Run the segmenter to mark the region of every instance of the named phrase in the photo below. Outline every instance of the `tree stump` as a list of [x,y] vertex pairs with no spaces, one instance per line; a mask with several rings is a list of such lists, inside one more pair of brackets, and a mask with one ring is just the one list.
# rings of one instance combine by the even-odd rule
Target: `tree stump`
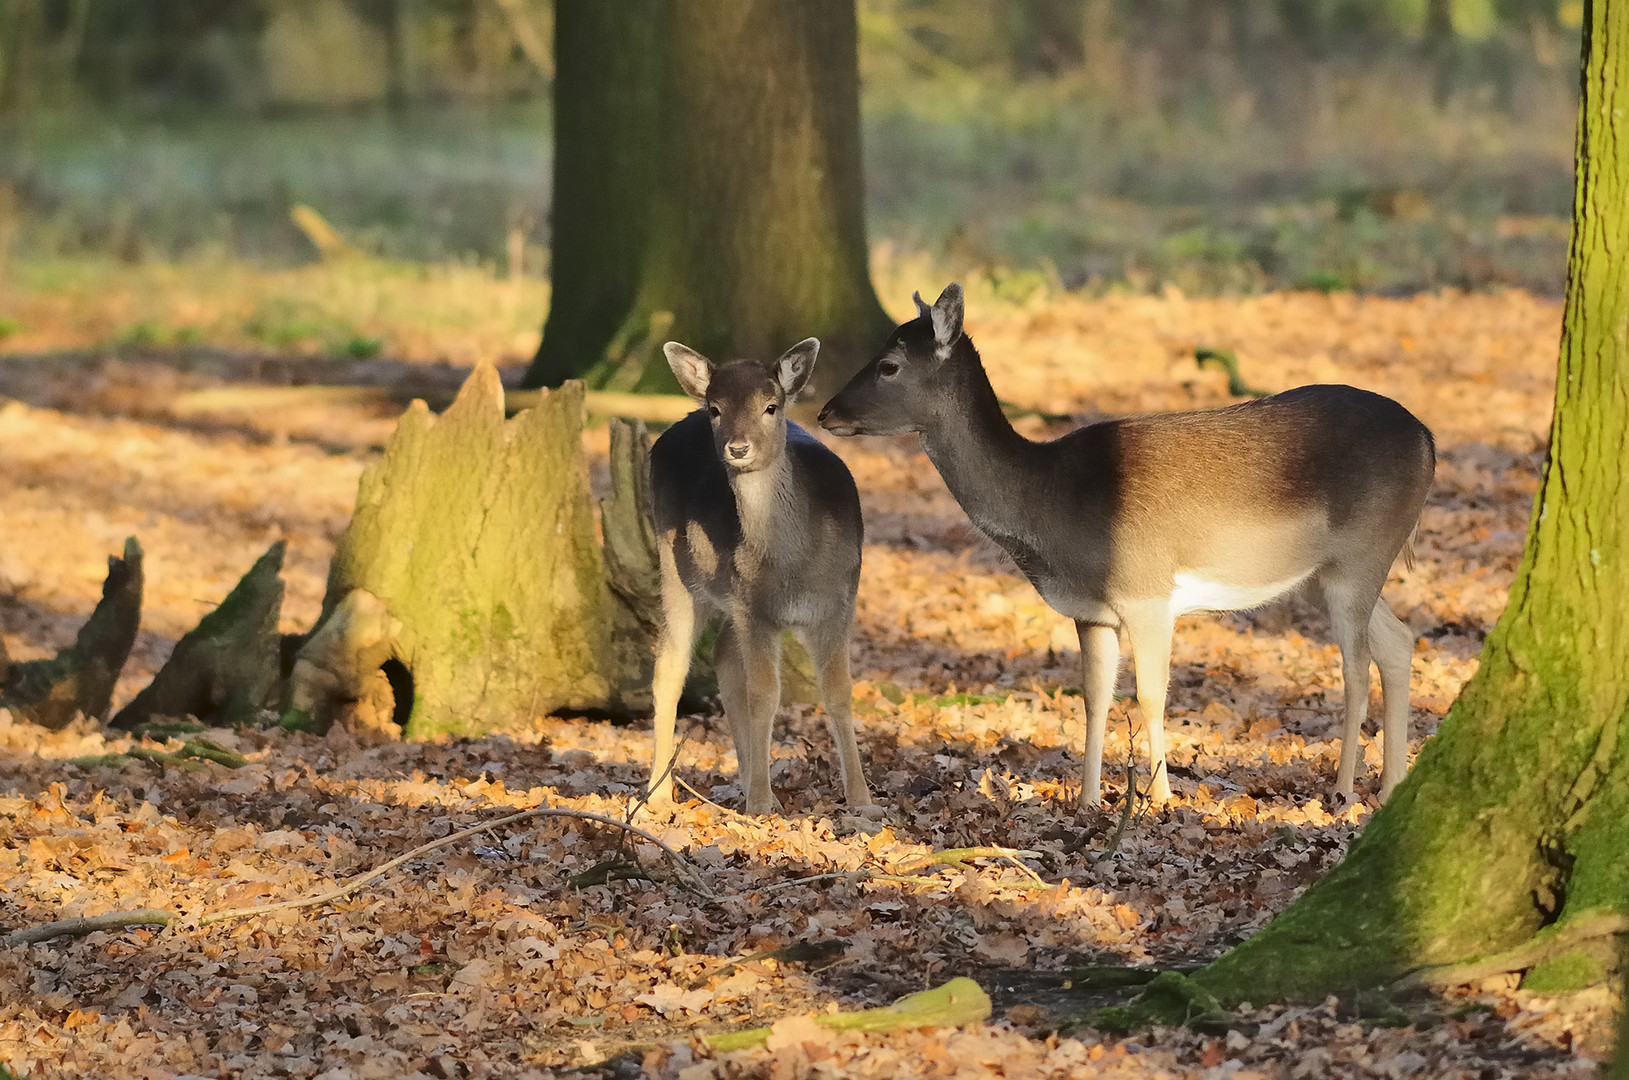
[[123,558],[110,557],[101,599],[69,648],[60,652],[54,659],[11,664],[0,645],[0,707],[10,708],[27,721],[52,729],[61,729],[79,715],[101,718],[109,708],[114,686],[133,645],[139,624],[144,582],[141,547],[133,537],[125,540]]
[[566,707],[603,708],[616,703],[628,679],[611,639],[617,618],[595,529],[581,444],[584,416],[583,388],[577,382],[540,396],[538,405],[505,421],[503,389],[493,366],[478,365],[447,412],[437,417],[420,401],[405,412],[380,461],[366,469],[360,482],[356,511],[334,554],[318,633],[353,589],[364,589],[382,601],[399,626],[390,651],[411,673],[413,702],[406,733],[410,738],[477,734],[503,723]]
[[284,588],[280,575],[286,544],[279,540],[255,563],[223,601],[178,641],[172,655],[147,687],[113,717],[111,727],[130,730],[155,718],[182,718],[190,716],[214,725],[225,726],[254,723],[261,711],[274,703],[280,680],[280,638],[278,624]]

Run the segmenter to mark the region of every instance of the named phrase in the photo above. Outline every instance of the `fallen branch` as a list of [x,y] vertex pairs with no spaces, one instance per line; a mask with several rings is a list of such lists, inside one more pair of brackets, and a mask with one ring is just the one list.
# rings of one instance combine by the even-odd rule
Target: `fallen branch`
[[[301,407],[352,407],[386,409],[406,408],[413,396],[387,386],[353,385],[255,386],[234,385],[199,389],[176,395],[166,407],[169,414],[179,419],[193,419],[213,415],[253,412],[269,414]],[[590,390],[585,392],[585,410],[593,415],[625,417],[660,423],[677,422],[696,408],[694,400],[677,395],[662,395]],[[536,406],[545,391],[509,389],[504,392],[504,407],[509,413]],[[454,392],[449,390],[442,393],[424,392],[418,395],[433,409],[442,410],[452,403]]]
[[1494,976],[1531,969],[1543,961],[1566,952],[1582,944],[1629,931],[1629,914],[1605,913],[1584,918],[1550,936],[1531,940],[1504,952],[1468,961],[1420,968],[1399,979],[1389,987],[1394,992],[1417,990],[1438,990],[1470,983]]
[[1022,882],[989,882],[992,887],[1049,889],[1055,887],[1040,878],[1032,869],[1018,860],[1023,857],[1037,858],[1039,853],[1033,851],[990,846],[980,846],[933,851],[921,856],[913,856],[895,867],[896,874],[866,869],[815,874],[761,886],[756,891],[767,893],[823,881],[876,882],[916,885],[927,884],[931,879],[911,875],[918,871],[940,868],[971,869],[970,860],[980,858],[995,858],[1010,861],[1033,880]]
[[[946,866],[956,868],[969,868],[970,860],[980,858],[999,858],[1015,862],[1022,857],[1037,858],[1040,853],[1033,851],[991,846],[979,846],[936,851],[920,856],[911,857],[895,867],[898,872],[905,873],[933,866]],[[1024,871],[1033,874],[1029,867],[1019,864]]]
[[0,946],[16,947],[64,936],[83,936],[100,931],[150,925],[165,926],[176,916],[171,912],[159,909],[138,909],[126,912],[116,912],[57,921],[15,931],[0,940]]
[[241,768],[248,762],[244,756],[202,737],[186,741],[177,751],[164,751],[142,747],[134,747],[127,751],[77,757],[68,760],[69,764],[85,769],[100,767],[117,767],[135,759],[162,766],[174,766],[190,770],[202,768],[196,763],[201,760],[213,761],[229,768]]
[[[342,886],[310,897],[212,913],[199,918],[197,925],[201,927],[232,919],[315,906],[340,899],[396,868],[438,849],[490,830],[528,819],[547,817],[562,817],[593,821],[634,833],[659,848],[698,892],[711,899],[716,895],[695,870],[679,853],[651,833],[622,821],[590,812],[551,808],[535,808],[461,830],[417,847],[353,879]],[[167,925],[179,917],[177,913],[154,909],[63,920],[15,931],[0,939],[0,946],[9,948],[63,936],[81,936],[102,929],[133,925]]]

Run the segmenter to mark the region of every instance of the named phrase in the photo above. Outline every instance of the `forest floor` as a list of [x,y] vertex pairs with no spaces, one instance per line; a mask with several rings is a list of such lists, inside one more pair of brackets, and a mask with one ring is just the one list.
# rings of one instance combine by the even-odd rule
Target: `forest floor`
[[[19,1077],[158,1077],[765,1076],[1585,1077],[1610,1048],[1614,998],[1604,991],[1541,998],[1503,977],[1367,1019],[1355,1000],[1246,1006],[1231,1032],[1160,1028],[1116,1036],[1081,1023],[1094,1007],[1124,998],[1096,987],[1089,966],[1202,964],[1259,927],[1337,860],[1375,805],[1377,746],[1367,741],[1363,802],[1340,812],[1328,800],[1337,751],[1338,657],[1318,609],[1299,599],[1248,614],[1183,618],[1178,627],[1169,704],[1173,803],[1134,815],[1116,844],[1135,701],[1118,701],[1110,721],[1107,809],[1077,821],[1082,716],[1074,632],[967,522],[912,439],[830,441],[858,478],[868,526],[854,649],[861,745],[881,817],[846,812],[818,710],[783,711],[772,776],[786,815],[758,820],[732,812],[735,759],[720,715],[684,717],[680,777],[708,799],[633,817],[695,864],[701,886],[675,881],[657,848],[614,829],[560,817],[529,820],[410,863],[335,904],[197,928],[196,915],[318,892],[448,832],[526,808],[554,806],[625,818],[649,767],[650,735],[642,723],[517,716],[511,731],[480,740],[370,747],[274,730],[212,733],[250,758],[242,769],[79,768],[65,759],[132,745],[87,723],[51,734],[0,713],[0,932],[75,915],[153,906],[185,913],[166,930],[130,929],[0,951],[0,1064]],[[122,279],[73,294],[72,282],[11,297],[18,332],[0,346],[0,635],[14,660],[65,648],[97,599],[106,558],[134,534],[147,550],[144,625],[117,697],[126,700],[272,541],[287,538],[285,631],[306,630],[317,614],[332,543],[347,521],[360,472],[390,431],[391,413],[336,406],[224,418],[179,413],[177,392],[223,384],[352,381],[456,386],[474,347],[513,366],[525,357],[513,326],[473,316],[382,342],[383,361],[270,353],[263,342],[155,340],[210,283],[136,286]],[[1003,398],[1081,421],[1117,413],[1226,405],[1225,377],[1194,368],[1195,347],[1236,349],[1247,381],[1270,390],[1316,381],[1346,381],[1397,397],[1435,430],[1440,459],[1412,570],[1397,566],[1386,596],[1415,633],[1412,750],[1432,734],[1474,667],[1518,564],[1551,411],[1560,304],[1518,292],[1383,299],[1304,293],[1229,300],[1129,296],[1001,298],[972,282],[967,325]],[[832,1033],[797,1017],[884,1003],[960,975],[973,976],[995,1001],[988,1023],[890,1034]],[[768,1046],[726,1054],[706,1049],[704,1034],[775,1023]],[[574,879],[611,858],[638,859],[651,877],[590,884]],[[1001,845],[1020,856],[921,866],[934,850]],[[889,305],[943,283],[883,279]],[[604,425],[584,439],[592,461],[604,466]],[[516,310],[508,284],[492,284],[492,309]],[[803,961],[745,956],[801,944]],[[147,333],[115,335],[140,308]],[[1023,420],[1033,436],[1069,427]]]

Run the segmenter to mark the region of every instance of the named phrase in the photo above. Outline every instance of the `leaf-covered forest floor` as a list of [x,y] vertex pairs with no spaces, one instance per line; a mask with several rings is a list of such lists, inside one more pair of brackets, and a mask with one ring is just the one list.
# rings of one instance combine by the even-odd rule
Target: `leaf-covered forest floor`
[[[0,713],[0,931],[75,915],[156,906],[185,913],[169,930],[124,930],[0,951],[0,1063],[19,1076],[240,1077],[678,1076],[1585,1077],[1611,1046],[1611,995],[1533,996],[1504,977],[1378,1016],[1355,1000],[1246,1008],[1233,1032],[1162,1028],[1115,1037],[1078,1021],[1116,996],[1097,987],[1089,966],[1198,964],[1251,933],[1335,862],[1374,806],[1376,745],[1359,807],[1331,809],[1339,662],[1318,609],[1299,599],[1250,614],[1185,618],[1178,626],[1170,705],[1173,804],[1134,815],[1112,854],[1136,704],[1119,701],[1110,720],[1108,808],[1080,822],[1073,815],[1083,734],[1074,632],[967,523],[912,439],[834,441],[860,482],[868,531],[854,653],[862,748],[881,818],[846,813],[818,711],[783,711],[772,776],[787,815],[759,820],[732,813],[734,758],[719,714],[685,717],[680,776],[708,799],[634,817],[695,864],[713,897],[674,881],[656,848],[583,821],[534,819],[412,863],[333,906],[191,928],[191,916],[317,892],[439,835],[526,807],[551,806],[625,816],[651,753],[643,723],[519,716],[506,734],[469,742],[359,746],[277,731],[212,733],[249,756],[247,767],[80,769],[64,759],[130,746],[87,725],[49,734]],[[173,327],[186,287],[132,296],[127,286],[16,298],[21,325],[0,359],[0,635],[14,660],[64,648],[96,600],[107,556],[133,533],[147,550],[144,626],[118,695],[126,700],[273,539],[288,538],[286,631],[308,629],[361,471],[391,427],[389,414],[329,406],[278,415],[181,415],[176,391],[234,382],[458,380],[471,340],[517,364],[527,346],[481,311],[384,342],[392,361],[324,359],[108,335],[138,307]],[[1560,305],[1518,292],[1391,299],[1290,293],[1246,299],[1037,296],[1015,303],[971,283],[968,327],[1005,399],[1074,418],[1228,404],[1224,376],[1194,368],[1195,347],[1234,348],[1257,387],[1343,380],[1396,396],[1436,431],[1441,456],[1412,571],[1397,566],[1386,596],[1419,637],[1414,659],[1414,749],[1433,732],[1474,666],[1517,566],[1551,405]],[[839,1035],[784,1021],[767,1048],[713,1055],[700,1036],[813,1012],[878,1004],[958,975],[974,976],[996,1002],[990,1022],[958,1030]],[[929,852],[977,845],[1020,849],[1021,858],[913,868]],[[614,858],[641,862],[650,879],[572,880]],[[889,305],[943,283],[882,277]],[[804,961],[738,958],[802,943]],[[607,435],[597,426],[585,446],[602,466]],[[500,283],[492,308],[518,309]],[[1066,429],[1029,418],[1031,436]]]

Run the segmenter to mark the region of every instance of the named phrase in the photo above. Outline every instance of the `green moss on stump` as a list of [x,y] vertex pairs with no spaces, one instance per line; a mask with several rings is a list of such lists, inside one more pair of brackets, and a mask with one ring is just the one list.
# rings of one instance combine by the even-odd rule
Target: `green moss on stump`
[[589,497],[586,465],[581,447],[584,411],[582,385],[574,382],[543,395],[538,405],[505,420],[503,391],[494,367],[481,363],[446,412],[438,417],[417,401],[404,414],[383,455],[361,478],[356,510],[332,560],[323,619],[350,590],[362,587],[380,598],[402,626],[394,652],[412,673],[415,699],[407,733],[410,738],[479,734],[498,725],[564,707],[603,708],[617,698],[620,672],[612,640],[612,607]]

